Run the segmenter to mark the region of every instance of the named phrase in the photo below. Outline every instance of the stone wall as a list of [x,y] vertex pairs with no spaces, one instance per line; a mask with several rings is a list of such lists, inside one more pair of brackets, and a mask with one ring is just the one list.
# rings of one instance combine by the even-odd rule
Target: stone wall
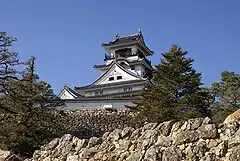
[[140,122],[137,123],[137,124],[133,121],[133,117],[138,113],[128,110],[113,110],[97,109],[93,110],[65,110],[61,112],[62,122],[64,126],[65,130],[65,133],[69,133],[80,138],[100,137],[106,132],[112,131],[118,128],[120,129],[125,127],[134,125],[134,127],[140,127]]
[[213,124],[209,118],[198,118],[185,121],[176,122],[170,121],[158,124],[156,123],[149,123],[139,128],[125,127],[121,129],[116,129],[111,132],[107,132],[101,137],[93,137],[89,139],[80,139],[69,134],[64,135],[62,138],[57,138],[34,153],[33,158],[28,160],[44,160],[73,161],[84,160],[95,161],[99,160],[112,161],[116,160],[123,161],[123,160],[130,161],[179,161],[235,161],[240,160],[240,125],[238,122],[234,122],[228,125],[222,125],[218,128]]

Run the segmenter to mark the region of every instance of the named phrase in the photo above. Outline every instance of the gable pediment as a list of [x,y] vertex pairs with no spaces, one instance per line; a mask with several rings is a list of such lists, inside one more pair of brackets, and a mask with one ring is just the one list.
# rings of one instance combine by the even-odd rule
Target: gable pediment
[[74,99],[75,97],[69,92],[65,89],[63,89],[59,95],[58,97],[61,99]]
[[103,84],[114,83],[124,81],[137,80],[141,80],[141,77],[137,75],[137,74],[127,70],[128,69],[125,69],[120,65],[116,63],[113,63],[111,67],[99,78],[91,85],[98,85]]

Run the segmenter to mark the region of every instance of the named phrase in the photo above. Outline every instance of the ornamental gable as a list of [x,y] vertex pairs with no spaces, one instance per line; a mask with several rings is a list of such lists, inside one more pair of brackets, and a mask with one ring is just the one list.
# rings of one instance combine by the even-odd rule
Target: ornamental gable
[[59,98],[62,99],[74,99],[75,98],[70,92],[65,89],[63,89],[59,95]]
[[113,83],[126,81],[135,80],[141,80],[141,77],[136,74],[138,73],[134,73],[130,71],[128,71],[119,65],[115,63],[110,67],[110,69],[105,72],[100,78],[95,81],[92,85],[97,85]]

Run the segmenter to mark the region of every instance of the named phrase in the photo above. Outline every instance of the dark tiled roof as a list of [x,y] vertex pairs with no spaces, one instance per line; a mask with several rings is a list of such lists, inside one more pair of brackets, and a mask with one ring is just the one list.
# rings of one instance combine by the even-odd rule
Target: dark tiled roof
[[[149,60],[145,58],[145,59],[141,61],[135,60],[137,61],[128,61],[127,59],[123,58],[122,59],[121,57],[117,59],[119,60],[123,59],[129,63],[129,65],[134,65],[143,63],[144,60],[152,69],[151,62],[150,60],[149,62]],[[111,66],[112,63],[111,63],[107,65],[106,64],[100,65],[94,65],[94,68],[105,68]]]
[[98,85],[89,85],[81,87],[76,87],[74,88],[75,90],[84,89],[96,88],[109,87],[119,85],[123,85],[137,83],[147,83],[150,81],[146,80],[132,80],[130,81],[124,81],[113,83],[104,84]]
[[108,67],[112,64],[105,65],[107,64],[102,64],[104,65],[94,65],[94,68],[103,68]]
[[125,36],[119,37],[121,36],[116,37],[116,38],[115,40],[108,43],[102,43],[102,46],[110,46],[114,45],[127,44],[135,41],[142,35],[138,33],[139,34],[128,35],[130,36]]
[[[129,44],[137,42],[142,42],[139,44],[149,52],[149,55],[151,55],[155,53],[147,47],[145,43],[141,32],[137,32],[139,33],[127,36],[116,36],[115,40],[113,41],[111,41],[107,43],[102,43],[102,45],[104,48],[107,47],[116,46]],[[141,41],[138,41],[139,40]]]
[[77,96],[78,97],[84,97],[69,87],[65,85],[64,88],[71,93]]

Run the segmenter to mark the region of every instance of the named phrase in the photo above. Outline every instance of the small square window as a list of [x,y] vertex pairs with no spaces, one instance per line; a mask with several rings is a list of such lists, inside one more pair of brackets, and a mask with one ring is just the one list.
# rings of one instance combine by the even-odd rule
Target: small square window
[[122,79],[122,76],[117,76],[117,80],[118,80]]
[[114,77],[109,77],[109,81],[113,81],[114,79]]

